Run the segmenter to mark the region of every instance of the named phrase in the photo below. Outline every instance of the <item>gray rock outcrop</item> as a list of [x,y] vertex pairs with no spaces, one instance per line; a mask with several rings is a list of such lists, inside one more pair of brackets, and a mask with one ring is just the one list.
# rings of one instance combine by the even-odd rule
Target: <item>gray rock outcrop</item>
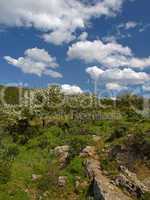
[[85,166],[87,174],[91,180],[92,182],[92,188],[93,192],[94,200],[131,200],[131,198],[126,195],[117,187],[113,184],[111,182],[106,176],[104,176],[100,168],[100,164],[99,161],[92,159],[88,159],[87,161],[86,159]]
[[66,164],[69,154],[69,146],[67,145],[63,145],[65,146],[59,146],[54,149],[54,152],[56,156],[57,156],[61,167],[64,167]]
[[58,186],[61,187],[65,187],[67,183],[67,177],[65,176],[59,176],[58,179]]
[[139,198],[146,192],[150,192],[148,187],[147,187],[139,180],[138,179],[135,173],[130,172],[126,167],[122,166],[120,168],[122,173],[115,178],[115,182],[117,186],[121,186],[121,187],[126,189],[129,193],[138,198]]

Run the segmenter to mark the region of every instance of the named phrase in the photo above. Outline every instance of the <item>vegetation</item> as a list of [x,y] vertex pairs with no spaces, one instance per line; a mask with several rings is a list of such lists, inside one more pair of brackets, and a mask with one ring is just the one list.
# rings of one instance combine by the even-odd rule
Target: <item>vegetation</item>
[[[148,113],[143,112],[142,107],[144,100],[143,98],[128,94],[118,97],[116,101],[109,99],[98,99],[96,96],[88,94],[82,94],[74,96],[66,96],[62,94],[58,86],[52,86],[47,89],[23,89],[21,96],[21,101],[19,101],[19,88],[15,88],[11,87],[6,90],[5,96],[8,104],[3,105],[1,100],[0,116],[0,199],[10,200],[11,199],[17,200],[44,199],[78,199],[83,200],[87,198],[86,195],[88,190],[88,186],[82,187],[77,191],[75,188],[76,178],[80,177],[82,182],[87,181],[83,164],[84,160],[79,155],[82,150],[87,146],[95,146],[101,162],[101,167],[112,177],[116,175],[120,164],[126,165],[130,169],[134,171],[138,170],[141,166],[145,165],[149,173],[150,171],[150,121]],[[60,167],[57,156],[53,153],[56,146],[69,145],[69,155],[67,164],[62,168]],[[62,188],[58,186],[58,176],[67,176],[66,188]],[[149,192],[141,197],[142,200],[149,199]],[[93,136],[100,136],[100,141],[93,140]],[[0,90],[3,91],[2,85]],[[121,159],[118,155],[122,155]],[[32,176],[36,176],[35,180]]]

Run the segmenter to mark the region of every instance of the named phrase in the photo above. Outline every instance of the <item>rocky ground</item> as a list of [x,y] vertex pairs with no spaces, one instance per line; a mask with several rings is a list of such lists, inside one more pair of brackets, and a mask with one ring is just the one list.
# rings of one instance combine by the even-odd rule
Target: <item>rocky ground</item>
[[[76,177],[75,189],[78,190],[79,187],[83,187],[88,185],[89,189],[89,198],[96,200],[131,200],[135,198],[140,198],[144,193],[149,192],[150,192],[150,187],[149,187],[138,179],[136,175],[128,170],[125,166],[120,166],[120,174],[116,176],[114,180],[110,179],[105,172],[101,169],[100,164],[100,160],[98,155],[94,146],[87,146],[87,147],[83,149],[80,153],[80,157],[84,158],[83,163],[87,177],[89,178],[88,182],[83,183],[81,179],[81,177]],[[59,157],[58,158],[60,165],[60,167],[64,167],[66,165],[68,156],[69,156],[69,146],[59,146],[54,149],[55,154]],[[67,177],[63,176],[59,176],[61,177],[58,177],[58,186],[61,187],[65,187],[67,182]],[[99,140],[98,136],[96,140]]]

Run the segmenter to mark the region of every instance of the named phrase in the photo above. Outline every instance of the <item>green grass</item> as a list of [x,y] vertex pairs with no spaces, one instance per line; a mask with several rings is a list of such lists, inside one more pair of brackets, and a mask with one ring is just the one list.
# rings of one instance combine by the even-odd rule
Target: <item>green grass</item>
[[[86,199],[86,193],[89,188],[82,188],[77,195],[74,190],[75,180],[77,176],[81,177],[82,181],[87,181],[87,177],[85,175],[85,170],[83,164],[83,160],[78,156],[81,150],[88,145],[96,145],[98,151],[100,156],[102,169],[108,171],[111,176],[116,176],[118,167],[116,162],[108,159],[107,155],[103,155],[102,150],[103,146],[109,148],[119,144],[122,145],[126,141],[128,134],[136,134],[142,130],[142,132],[149,132],[150,128],[149,120],[138,122],[135,123],[123,120],[119,121],[114,120],[114,121],[105,120],[97,122],[82,124],[71,123],[67,131],[63,130],[63,125],[60,126],[52,125],[49,128],[41,129],[39,134],[29,139],[28,143],[22,145],[17,143],[13,143],[10,135],[6,134],[2,134],[2,139],[0,149],[1,161],[7,158],[3,155],[9,155],[7,160],[10,165],[8,173],[8,180],[4,183],[0,183],[0,199],[11,200],[31,200],[35,194],[37,197],[42,196],[45,200],[49,199],[56,200],[58,199],[67,200],[70,196],[82,200]],[[71,154],[69,161],[65,168],[61,169],[57,159],[53,153],[54,148],[63,145],[69,145],[71,150],[70,154]],[[119,137],[115,135],[114,141],[108,141],[108,138],[120,127],[127,127],[126,134],[120,134]],[[57,182],[58,176],[67,176],[67,185],[64,189],[57,187]],[[40,179],[36,181],[32,181],[32,174],[41,175]],[[94,143],[92,135],[100,136],[100,142]],[[143,137],[146,142],[150,143],[150,138],[148,134]],[[148,194],[143,196],[142,200],[146,200]],[[2,173],[7,173],[6,168]],[[45,192],[47,192],[47,197],[44,197]]]

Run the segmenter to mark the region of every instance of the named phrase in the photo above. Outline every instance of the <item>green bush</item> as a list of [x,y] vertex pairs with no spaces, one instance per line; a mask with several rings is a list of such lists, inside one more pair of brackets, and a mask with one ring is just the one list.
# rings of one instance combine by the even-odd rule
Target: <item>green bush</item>
[[7,129],[9,133],[12,137],[13,138],[13,142],[18,142],[18,143],[23,145],[27,143],[29,139],[33,138],[35,136],[39,135],[39,128],[36,126],[31,126],[28,120],[29,119],[23,119],[19,120],[15,123],[14,124],[10,124],[7,128]]
[[44,135],[42,135],[39,139],[38,143],[38,147],[40,147],[42,149],[46,148],[49,144],[48,137]]
[[82,136],[78,137],[74,137],[70,139],[69,144],[70,148],[69,153],[69,158],[72,159],[77,156],[78,156],[81,151],[88,145],[90,144],[89,138],[85,136],[80,137]]
[[76,175],[83,176],[84,169],[83,168],[83,160],[81,158],[77,157],[75,157],[70,163],[68,167],[69,172],[73,175]]
[[16,144],[12,144],[7,147],[7,151],[6,156],[13,160],[18,154],[19,153],[19,149],[17,145]]
[[118,174],[118,166],[116,162],[117,161],[111,161],[107,158],[104,158],[106,159],[101,160],[101,166],[102,170],[106,170],[109,174],[110,175],[112,175],[113,176]]
[[118,139],[126,135],[128,129],[127,126],[119,125],[117,125],[111,135],[108,139],[107,141],[110,142],[115,141],[113,140]]
[[54,188],[52,187],[56,188],[56,186],[58,179],[57,169],[55,167],[55,170],[52,166],[52,168],[50,168],[49,172],[42,175],[42,177],[38,180],[37,181],[36,185],[38,190],[42,192],[44,192],[50,189],[50,188]]

